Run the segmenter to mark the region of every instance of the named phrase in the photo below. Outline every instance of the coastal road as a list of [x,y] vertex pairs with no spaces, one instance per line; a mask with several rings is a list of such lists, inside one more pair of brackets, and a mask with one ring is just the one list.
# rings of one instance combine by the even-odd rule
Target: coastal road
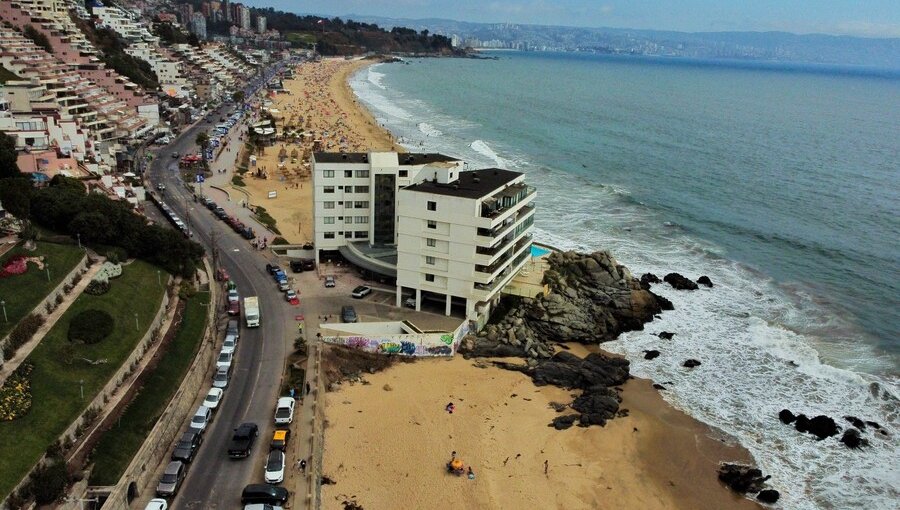
[[[205,509],[240,508],[240,492],[247,483],[262,483],[264,461],[273,425],[274,405],[280,388],[286,355],[290,346],[289,314],[300,310],[288,308],[264,267],[266,260],[262,253],[252,249],[247,241],[240,237],[193,199],[193,195],[180,179],[177,159],[170,156],[174,150],[182,154],[196,152],[194,141],[198,132],[208,129],[209,123],[202,121],[183,133],[170,145],[157,151],[157,156],[150,165],[149,176],[154,188],[159,183],[165,184],[166,188],[163,198],[192,228],[195,240],[204,245],[211,254],[214,238],[217,248],[219,265],[226,268],[242,296],[259,296],[261,312],[261,327],[253,329],[242,328],[231,379],[215,417],[205,433],[204,441],[190,467],[185,481],[177,497],[172,500],[172,507],[180,509]],[[248,458],[240,460],[228,459],[227,448],[234,428],[247,421],[259,425],[260,435]],[[230,114],[234,107],[226,105],[211,112],[207,117],[214,125],[220,116]]]

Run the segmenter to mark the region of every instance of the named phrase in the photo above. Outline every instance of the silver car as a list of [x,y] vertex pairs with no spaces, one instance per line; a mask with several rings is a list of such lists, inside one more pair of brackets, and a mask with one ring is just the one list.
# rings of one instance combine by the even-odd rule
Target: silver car
[[184,463],[180,461],[172,461],[167,465],[158,485],[156,491],[157,495],[163,497],[171,497],[177,494],[177,492],[186,474],[186,468]]
[[228,386],[230,374],[228,368],[218,368],[213,379],[213,383],[212,386],[216,388],[225,388]]

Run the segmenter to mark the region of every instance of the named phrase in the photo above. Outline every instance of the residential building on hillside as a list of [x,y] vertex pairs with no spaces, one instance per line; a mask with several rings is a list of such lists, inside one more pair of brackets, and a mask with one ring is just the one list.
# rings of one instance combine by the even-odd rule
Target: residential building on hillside
[[261,34],[266,32],[267,28],[267,20],[265,16],[258,15],[256,19],[256,28],[257,32]]
[[206,17],[201,13],[195,13],[191,21],[190,27],[190,31],[198,37],[198,39],[203,40],[207,39],[207,34]]
[[438,154],[380,152],[358,153],[318,153],[313,153],[312,170],[314,193],[314,229],[317,262],[336,253],[365,271],[395,281],[397,288],[397,306],[409,297],[415,298],[415,307],[420,310],[423,300],[440,302],[446,315],[457,309],[470,319],[489,314],[502,289],[524,265],[530,252],[535,190],[525,184],[523,174],[499,169],[471,171],[458,159]]

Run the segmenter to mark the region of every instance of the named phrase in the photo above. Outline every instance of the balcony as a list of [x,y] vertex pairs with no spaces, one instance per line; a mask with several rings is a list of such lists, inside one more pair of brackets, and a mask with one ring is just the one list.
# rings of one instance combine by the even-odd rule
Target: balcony
[[503,223],[492,228],[478,228],[476,232],[477,236],[490,238],[492,244],[498,238],[505,236],[512,228],[516,223],[524,219],[522,224],[527,223],[526,227],[533,224],[533,213],[535,209],[533,205],[529,205],[521,208],[514,217],[509,218]]
[[529,254],[527,250],[514,259],[510,265],[488,283],[474,283],[473,287],[475,297],[481,300],[487,300],[514,277],[522,264],[526,261]]
[[481,213],[481,217],[491,219],[495,219],[521,202],[536,193],[536,189],[532,186],[529,186],[521,183],[512,185],[501,191],[495,195],[483,201]]

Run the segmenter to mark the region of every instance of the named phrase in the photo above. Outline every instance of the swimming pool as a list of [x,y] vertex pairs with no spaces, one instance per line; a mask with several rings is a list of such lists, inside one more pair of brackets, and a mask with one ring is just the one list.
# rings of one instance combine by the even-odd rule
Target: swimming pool
[[538,246],[533,244],[531,247],[531,256],[534,257],[540,257],[549,253],[550,253],[551,250]]

